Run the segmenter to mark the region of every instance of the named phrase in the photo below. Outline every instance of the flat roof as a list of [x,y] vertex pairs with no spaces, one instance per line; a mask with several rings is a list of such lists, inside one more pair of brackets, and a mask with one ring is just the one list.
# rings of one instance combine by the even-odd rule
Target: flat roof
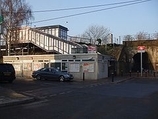
[[65,27],[61,25],[50,25],[52,26],[48,26],[36,27],[38,29],[47,29],[58,28],[68,31],[68,28]]

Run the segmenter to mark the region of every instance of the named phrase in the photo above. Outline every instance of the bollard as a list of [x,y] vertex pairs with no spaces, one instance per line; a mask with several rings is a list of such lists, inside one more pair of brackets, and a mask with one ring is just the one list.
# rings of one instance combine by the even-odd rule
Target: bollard
[[114,73],[112,71],[111,75],[112,79],[112,82],[114,82]]
[[147,77],[147,71],[145,71],[145,77]]
[[114,76],[117,76],[117,71],[115,69],[114,74]]
[[153,74],[155,78],[155,70],[153,73]]
[[137,71],[137,77],[139,77],[139,71]]
[[131,69],[130,72],[129,71],[130,74],[130,78],[131,76]]
[[85,79],[85,73],[83,71],[83,82]]
[[123,70],[121,70],[121,76],[123,76]]

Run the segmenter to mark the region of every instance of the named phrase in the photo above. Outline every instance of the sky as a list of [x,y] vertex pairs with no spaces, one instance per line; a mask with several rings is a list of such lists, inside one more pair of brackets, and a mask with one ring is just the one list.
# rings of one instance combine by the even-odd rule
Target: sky
[[[68,35],[73,36],[77,36],[83,34],[89,27],[94,25],[103,26],[106,28],[108,28],[115,38],[121,37],[125,35],[133,35],[138,33],[139,32],[146,32],[150,34],[152,34],[158,32],[158,0],[151,0],[144,2],[141,1],[142,3],[130,5],[126,5],[122,7],[115,7],[117,6],[124,5],[122,4],[106,5],[108,4],[119,3],[123,2],[134,1],[135,0],[40,0],[42,1],[36,0],[26,0],[33,12],[34,20],[32,20],[30,25],[33,27],[35,26],[39,27],[41,26],[58,25],[62,25],[68,28],[69,29],[68,34]],[[98,6],[100,7],[89,7],[86,9],[82,8],[82,9],[61,10],[48,12],[36,12],[39,11],[53,10],[60,9],[75,8],[82,7],[86,7],[88,6]],[[86,12],[90,12],[90,13],[86,14],[78,15],[75,16],[75,14],[86,13]],[[101,10],[102,11],[95,12],[91,12],[92,11],[98,11],[96,10]],[[70,15],[71,17],[64,17]],[[43,21],[44,22],[39,22],[39,21]],[[105,5],[103,6],[99,6],[101,5]]]

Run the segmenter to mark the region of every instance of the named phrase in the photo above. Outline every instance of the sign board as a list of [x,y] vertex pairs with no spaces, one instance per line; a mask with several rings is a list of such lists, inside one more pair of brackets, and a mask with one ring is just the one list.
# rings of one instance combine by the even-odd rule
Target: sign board
[[80,72],[80,64],[78,63],[70,63],[69,66],[69,71],[72,72]]
[[86,72],[94,72],[94,63],[84,63],[83,66],[83,71]]
[[88,53],[96,53],[97,49],[96,46],[91,46],[93,45],[89,46],[88,47]]
[[137,50],[139,53],[144,52],[145,52],[145,46],[139,46],[138,45]]

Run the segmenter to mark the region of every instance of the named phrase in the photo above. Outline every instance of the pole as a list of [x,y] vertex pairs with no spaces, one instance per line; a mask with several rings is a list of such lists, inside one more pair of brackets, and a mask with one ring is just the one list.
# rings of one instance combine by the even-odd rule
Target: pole
[[143,71],[142,64],[142,53],[146,52],[145,51],[145,46],[138,46],[137,49],[138,47],[138,51],[140,54],[140,67],[141,77],[142,75],[142,69]]
[[[1,22],[0,24],[0,46],[1,44],[1,39],[2,27]],[[1,0],[0,1],[0,18],[1,16]],[[0,48],[0,50],[1,50],[1,49]]]
[[24,67],[23,56],[23,47],[22,49],[22,78],[24,75],[24,70],[23,72]]
[[140,53],[140,61],[141,59],[140,65],[141,77],[142,75],[142,50]]
[[111,74],[112,82],[114,82],[114,73],[112,72]]
[[0,1],[0,17],[1,17],[0,24],[0,41],[1,39],[2,27],[2,25],[1,25],[3,21],[1,21],[2,20],[2,16],[1,7],[1,2],[2,4],[1,0]]
[[83,72],[83,82],[85,79],[85,72]]

